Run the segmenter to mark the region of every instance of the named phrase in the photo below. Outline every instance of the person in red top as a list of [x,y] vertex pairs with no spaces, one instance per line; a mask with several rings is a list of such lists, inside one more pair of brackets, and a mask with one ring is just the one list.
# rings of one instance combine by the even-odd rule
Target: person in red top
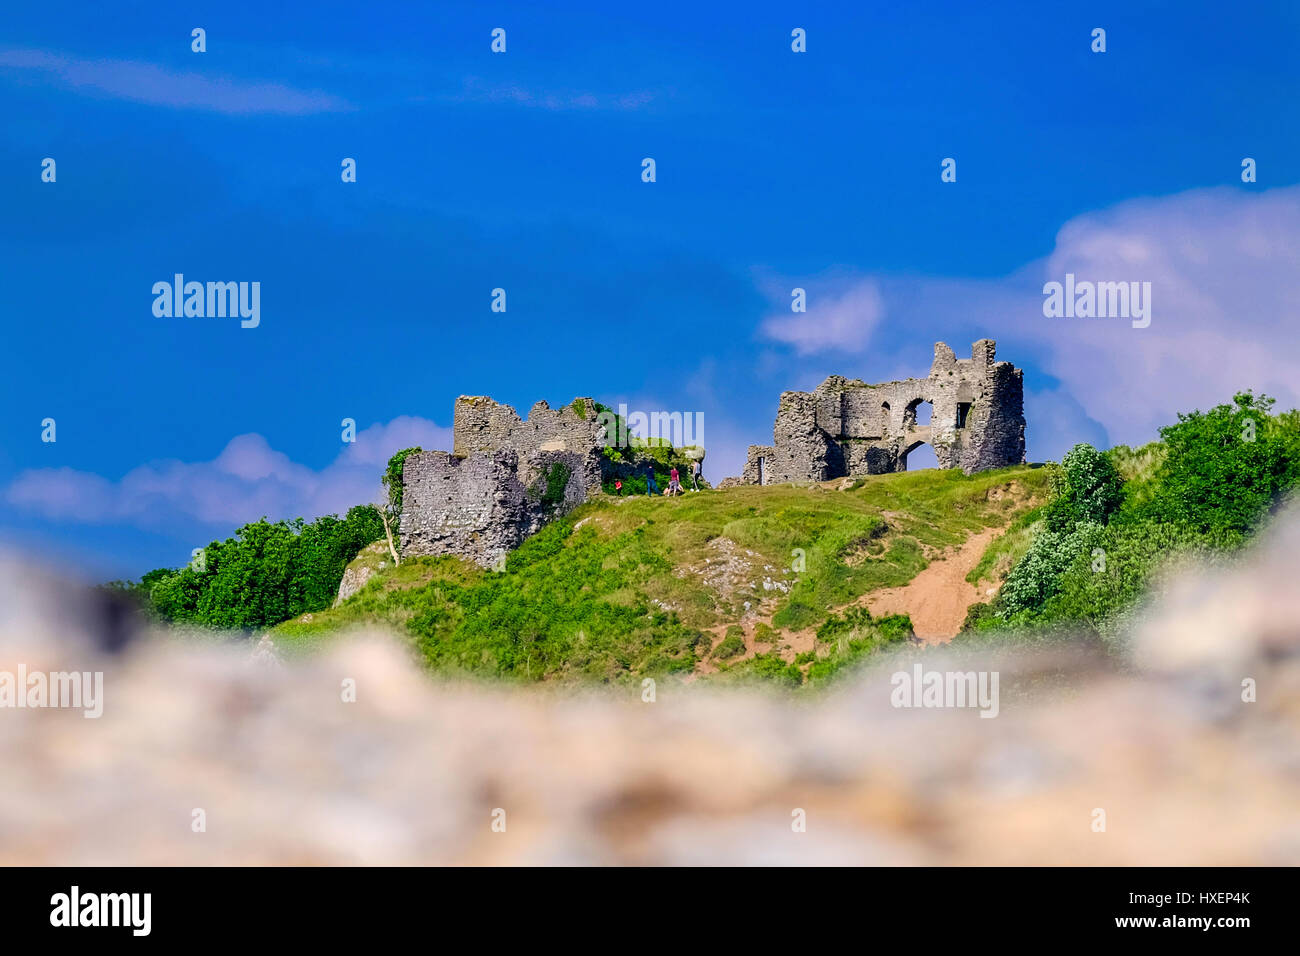
[[681,494],[682,490],[680,483],[678,469],[674,466],[670,471],[669,495],[676,495]]

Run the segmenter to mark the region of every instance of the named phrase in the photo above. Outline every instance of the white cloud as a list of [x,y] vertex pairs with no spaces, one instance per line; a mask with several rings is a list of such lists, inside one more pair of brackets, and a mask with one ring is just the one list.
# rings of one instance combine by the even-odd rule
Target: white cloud
[[451,430],[424,419],[405,416],[361,430],[329,466],[317,471],[272,448],[262,435],[246,434],[231,439],[215,460],[200,462],[158,461],[140,465],[115,482],[93,473],[66,468],[27,470],[18,475],[5,491],[8,502],[54,519],[97,524],[128,524],[162,529],[179,520],[191,520],[215,527],[231,528],[264,516],[274,520],[345,512],[350,506],[379,500],[381,470],[393,453],[404,447],[451,448]]
[[867,349],[872,333],[883,314],[883,303],[879,288],[873,280],[865,280],[839,292],[808,290],[807,311],[803,313],[790,313],[788,301],[784,312],[773,315],[763,321],[761,331],[769,339],[793,346],[800,356],[827,351],[861,353]]
[[279,83],[243,80],[225,76],[174,70],[146,62],[102,58],[83,59],[47,50],[8,48],[0,50],[0,68],[29,76],[43,75],[59,86],[74,91],[92,91],[115,98],[174,108],[207,110],[229,114],[278,114],[299,115],[353,110],[352,104],[327,93],[295,89]]
[[1160,199],[1129,202],[1103,213],[1081,216],[1062,227],[1054,250],[1041,268],[1042,281],[1062,279],[1067,272],[1096,281],[1148,281],[1152,283],[1151,327],[1136,330],[1124,319],[1048,319],[1027,310],[1028,331],[1049,350],[1047,368],[1119,442],[1133,443],[1154,437],[1156,426],[1174,421],[1175,413],[1224,401],[1241,388],[1264,390],[1292,405],[1300,403],[1296,374],[1300,358],[1300,290],[1300,186],[1254,194],[1229,189],[1201,190]]

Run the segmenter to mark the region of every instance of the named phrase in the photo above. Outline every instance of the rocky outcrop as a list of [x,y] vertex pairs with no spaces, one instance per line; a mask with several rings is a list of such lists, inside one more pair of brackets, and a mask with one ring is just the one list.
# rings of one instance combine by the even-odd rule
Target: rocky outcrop
[[391,560],[386,540],[381,540],[364,547],[344,570],[336,599],[333,606],[337,607],[343,602],[361,590],[370,579],[380,570],[388,566]]

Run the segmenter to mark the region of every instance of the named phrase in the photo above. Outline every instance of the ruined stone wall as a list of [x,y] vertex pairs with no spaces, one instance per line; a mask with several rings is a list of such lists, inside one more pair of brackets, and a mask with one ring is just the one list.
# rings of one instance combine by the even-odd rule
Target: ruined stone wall
[[530,524],[523,486],[517,475],[517,456],[512,452],[482,452],[463,458],[441,451],[428,451],[407,457],[403,471],[403,508],[399,529],[402,555],[460,555],[489,567],[498,555],[518,546]]
[[524,465],[542,453],[559,451],[575,453],[581,457],[585,482],[595,490],[600,485],[601,428],[597,418],[596,402],[590,398],[580,398],[555,410],[544,401],[537,402],[524,420],[511,406],[498,403],[485,396],[460,396],[455,405],[453,427],[453,454],[464,457],[483,451],[513,450]]
[[[784,392],[780,398],[772,446],[751,446],[742,480],[751,483],[775,483],[791,481],[822,481],[834,478],[905,470],[906,454],[925,442],[933,447],[939,466],[970,472],[1021,463],[1024,459],[1023,383],[1021,370],[1006,362],[996,362],[994,340],[983,339],[973,344],[971,359],[958,359],[945,343],[936,343],[931,371],[927,377],[873,385],[833,375],[811,392]],[[923,402],[932,403],[930,424],[917,424],[917,407]]]
[[[402,555],[457,555],[488,567],[542,527],[545,522],[585,501],[592,490],[585,480],[583,456],[570,452],[548,450],[522,463],[514,450],[481,451],[464,458],[437,450],[408,456],[403,471],[404,498],[399,528]],[[560,498],[549,499],[548,475],[557,464],[568,470]]]
[[741,477],[741,482],[749,484],[764,484],[769,483],[764,468],[765,463],[771,460],[775,452],[773,446],[756,446],[749,446],[746,464]]
[[[574,508],[600,489],[601,471],[600,429],[593,400],[585,397],[557,410],[539,401],[524,420],[512,408],[481,396],[462,396],[456,402],[453,428],[454,452],[428,451],[407,457],[403,473],[403,509],[399,526],[402,555],[460,555],[490,568],[505,552],[514,549],[549,520]],[[555,496],[549,479],[552,474],[564,475],[562,490]]]

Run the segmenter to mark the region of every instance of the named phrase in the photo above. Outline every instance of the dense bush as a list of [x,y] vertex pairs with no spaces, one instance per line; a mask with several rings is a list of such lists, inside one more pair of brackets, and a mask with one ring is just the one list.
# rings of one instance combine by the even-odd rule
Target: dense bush
[[724,638],[713,651],[713,657],[725,660],[737,656],[745,651],[744,633],[741,627],[734,625],[727,629]]
[[1246,392],[1234,396],[1233,404],[1179,415],[1178,423],[1161,429],[1161,443],[1135,450],[1122,446],[1105,455],[1086,445],[1077,445],[1064,458],[1052,482],[1053,497],[1043,510],[1043,523],[1025,553],[1008,574],[993,605],[968,615],[967,627],[979,632],[1026,625],[1083,627],[1108,636],[1125,611],[1136,604],[1165,560],[1177,555],[1222,553],[1241,545],[1300,482],[1300,413],[1270,414],[1274,400]]
[[1123,502],[1122,480],[1116,468],[1109,458],[1089,444],[1082,443],[1076,445],[1063,457],[1060,468],[1054,473],[1052,485],[1053,499],[1046,510],[1045,517],[1048,531],[1070,531],[1078,522],[1104,525]]
[[169,621],[229,628],[267,627],[306,612],[320,611],[333,603],[345,567],[363,547],[384,536],[378,512],[373,506],[354,506],[343,519],[330,515],[306,524],[303,520],[269,522],[264,519],[240,527],[234,537],[208,545],[197,560],[178,570],[160,569],[147,573],[138,584],[127,586],[154,614]]
[[1081,548],[1061,573],[1051,594],[1042,603],[1036,617],[1043,622],[1073,622],[1100,633],[1107,633],[1120,614],[1135,604],[1150,587],[1152,575],[1169,556],[1212,552],[1216,546],[1214,540],[1178,524],[1155,522],[1117,522],[1099,531],[1090,548]]
[[1255,530],[1281,498],[1300,478],[1300,416],[1295,410],[1276,417],[1270,414],[1274,399],[1245,392],[1234,396],[1232,405],[1221,404],[1204,413],[1179,414],[1179,423],[1161,429],[1161,438],[1168,452],[1156,475],[1158,491],[1150,505],[1150,517],[1182,525],[1199,533],[1243,536]]
[[1062,574],[1084,556],[1091,560],[1093,550],[1100,546],[1104,526],[1090,522],[1084,522],[1062,530],[1043,530],[1036,535],[1029,548],[1003,584],[998,599],[998,613],[1004,619],[1013,620],[1042,607],[1047,600],[1057,594],[1062,586]]
[[565,492],[571,473],[570,467],[563,462],[554,462],[546,471],[539,483],[538,491],[541,504],[546,511],[553,512],[563,503]]

